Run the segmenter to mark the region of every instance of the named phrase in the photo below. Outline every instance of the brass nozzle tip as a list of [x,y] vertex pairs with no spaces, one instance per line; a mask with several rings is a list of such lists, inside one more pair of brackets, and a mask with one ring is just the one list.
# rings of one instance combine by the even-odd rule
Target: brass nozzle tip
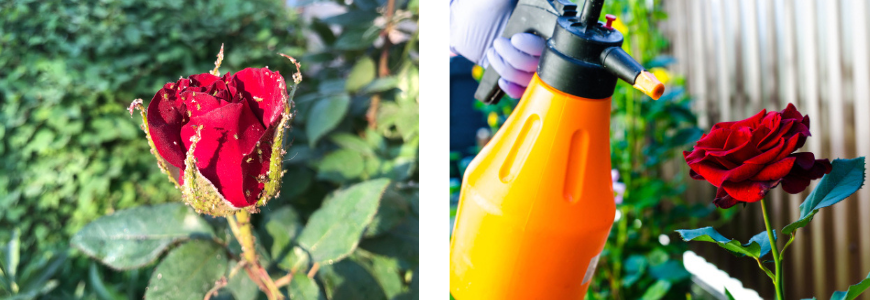
[[658,100],[664,92],[664,86],[654,75],[647,71],[642,71],[635,80],[633,87],[643,92],[654,100]]

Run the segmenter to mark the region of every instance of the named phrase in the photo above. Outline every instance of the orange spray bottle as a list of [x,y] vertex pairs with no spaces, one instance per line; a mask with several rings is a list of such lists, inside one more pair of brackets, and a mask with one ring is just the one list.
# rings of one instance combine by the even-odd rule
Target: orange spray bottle
[[[618,79],[623,79],[657,100],[663,92],[663,85],[622,49],[623,35],[610,26],[612,15],[605,24],[598,21],[604,0],[587,0],[581,9],[566,0],[520,0],[502,35],[508,37],[519,32],[532,32],[547,39],[547,46],[542,55],[537,71],[516,108],[493,138],[474,159],[465,171],[451,244],[450,263],[450,294],[458,300],[516,299],[583,299],[614,219],[615,209],[610,171],[609,131],[612,94]],[[504,93],[496,85],[499,74],[487,69],[474,97],[489,104],[498,101]]]

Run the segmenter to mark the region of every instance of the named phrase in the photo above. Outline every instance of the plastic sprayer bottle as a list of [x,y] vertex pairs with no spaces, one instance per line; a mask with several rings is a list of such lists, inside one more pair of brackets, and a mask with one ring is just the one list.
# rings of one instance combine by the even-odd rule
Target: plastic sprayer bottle
[[[565,0],[520,0],[502,35],[508,37],[519,32],[531,32],[548,39],[536,73],[514,112],[468,167],[464,177],[451,245],[451,294],[458,300],[515,299],[583,299],[614,219],[615,208],[610,171],[609,132],[611,99],[617,79],[622,79],[657,100],[662,93],[663,85],[622,49],[623,35],[609,25],[615,19],[608,14],[606,24],[598,21],[604,0],[587,0],[582,9]],[[496,102],[504,93],[497,87],[498,74],[488,69],[475,96],[486,103]]]

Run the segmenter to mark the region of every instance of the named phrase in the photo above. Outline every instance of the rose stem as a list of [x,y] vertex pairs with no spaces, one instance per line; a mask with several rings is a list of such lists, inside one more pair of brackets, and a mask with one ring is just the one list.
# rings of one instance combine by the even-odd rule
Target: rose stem
[[763,216],[767,233],[769,238],[769,242],[771,246],[771,251],[774,259],[775,267],[775,278],[774,282],[776,294],[777,299],[781,300],[784,299],[782,289],[783,285],[782,278],[782,264],[774,235],[770,220],[769,219],[764,199],[762,198],[760,202],[762,208]]
[[279,299],[283,299],[283,296],[278,289],[274,282],[265,270],[258,262],[254,238],[252,232],[252,227],[250,223],[250,215],[246,210],[241,209],[234,216],[228,216],[227,220],[234,235],[239,242],[243,252],[243,258],[249,265],[253,267],[253,272],[248,273],[260,278],[253,280],[262,282],[266,288],[265,292],[270,300]]

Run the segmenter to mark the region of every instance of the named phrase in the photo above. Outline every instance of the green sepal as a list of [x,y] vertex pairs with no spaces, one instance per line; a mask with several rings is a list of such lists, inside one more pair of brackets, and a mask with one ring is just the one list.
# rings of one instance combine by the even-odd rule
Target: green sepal
[[141,128],[145,133],[150,147],[150,152],[155,156],[159,168],[163,173],[167,175],[170,181],[175,184],[176,188],[181,188],[181,187],[177,179],[180,174],[181,170],[173,165],[169,164],[166,160],[162,158],[157,150],[149,131],[146,109],[143,105],[142,99],[135,99],[130,105],[128,109],[132,117],[133,110],[135,109],[139,110],[141,116],[143,121]]
[[218,192],[213,183],[200,173],[196,165],[196,160],[194,154],[197,144],[200,140],[202,127],[198,127],[195,134],[191,139],[191,144],[185,158],[184,184],[182,187],[182,198],[185,203],[193,208],[196,212],[201,214],[205,213],[217,217],[221,217],[233,214],[238,210]]
[[259,199],[256,204],[257,207],[263,206],[271,199],[280,195],[280,187],[284,173],[283,168],[283,158],[286,153],[284,149],[284,142],[285,130],[289,128],[295,114],[292,110],[294,106],[293,97],[302,79],[300,65],[294,58],[281,54],[283,56],[289,59],[297,67],[297,72],[291,75],[292,79],[292,83],[289,87],[289,92],[287,92],[286,82],[280,82],[283,93],[283,97],[284,111],[282,112],[281,119],[275,131],[272,145],[269,170],[266,175],[266,180],[264,183],[264,188]]

